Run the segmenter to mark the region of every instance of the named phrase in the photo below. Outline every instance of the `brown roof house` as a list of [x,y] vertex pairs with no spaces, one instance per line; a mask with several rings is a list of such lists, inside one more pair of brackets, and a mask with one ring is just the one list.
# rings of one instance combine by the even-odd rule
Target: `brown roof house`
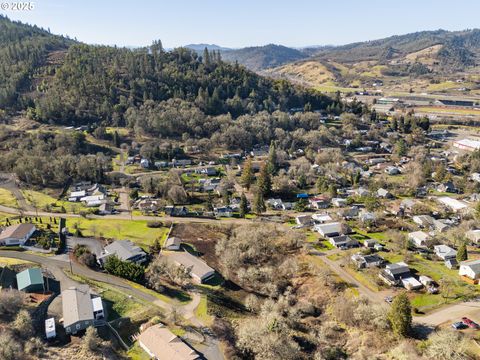
[[138,337],[138,343],[143,350],[148,353],[151,358],[159,360],[193,360],[200,359],[199,355],[195,350],[191,348],[162,324],[157,324],[146,328]]
[[0,234],[0,245],[23,245],[33,234],[36,230],[36,228],[33,224],[25,223],[20,224],[12,225],[4,229]]

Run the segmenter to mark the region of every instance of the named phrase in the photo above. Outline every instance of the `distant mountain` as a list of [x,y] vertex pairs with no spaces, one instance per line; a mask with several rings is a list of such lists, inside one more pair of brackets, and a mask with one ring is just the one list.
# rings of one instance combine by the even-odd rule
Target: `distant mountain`
[[203,52],[206,47],[209,51],[215,50],[215,51],[219,50],[220,51],[228,51],[232,49],[226,47],[222,47],[218,45],[214,44],[207,44],[202,43],[198,44],[189,44],[182,47],[188,48],[195,51],[199,53]]
[[270,44],[265,46],[253,47],[248,47],[240,49],[227,51],[222,52],[222,59],[226,61],[232,62],[236,61],[241,64],[252,70],[258,71],[296,61],[307,58],[309,56],[299,50],[279,45]]

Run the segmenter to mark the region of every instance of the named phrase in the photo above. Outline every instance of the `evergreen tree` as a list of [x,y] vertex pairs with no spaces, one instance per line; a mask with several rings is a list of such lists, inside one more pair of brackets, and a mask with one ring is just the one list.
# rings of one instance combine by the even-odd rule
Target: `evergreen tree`
[[240,217],[244,218],[248,212],[248,204],[247,199],[244,193],[242,193],[239,207],[240,209]]
[[465,241],[462,241],[459,247],[457,252],[456,259],[459,262],[464,261],[468,259],[468,255]]
[[253,209],[255,213],[260,214],[266,211],[266,208],[263,195],[262,195],[261,191],[257,190],[255,194],[253,206]]
[[392,305],[388,314],[388,319],[392,327],[393,332],[397,335],[405,337],[409,335],[411,331],[412,320],[411,307],[410,301],[407,296],[408,295],[404,292],[394,298]]
[[253,182],[255,178],[253,172],[252,164],[252,160],[253,159],[249,158],[245,162],[240,181],[242,186],[246,188],[248,190],[253,183]]
[[203,62],[204,64],[207,68],[210,67],[211,62],[210,59],[210,54],[207,47],[204,48],[203,57]]
[[272,141],[270,145],[269,151],[268,164],[268,169],[271,175],[275,174],[278,169],[278,162],[276,148],[274,141]]
[[271,191],[272,184],[270,174],[268,170],[268,165],[264,164],[261,169],[259,176],[257,180],[257,184],[260,192],[261,192],[263,196],[267,196]]

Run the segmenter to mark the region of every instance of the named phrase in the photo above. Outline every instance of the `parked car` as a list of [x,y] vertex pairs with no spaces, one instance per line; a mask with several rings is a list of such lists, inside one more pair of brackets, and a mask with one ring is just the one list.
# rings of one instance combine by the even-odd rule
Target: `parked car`
[[469,327],[474,329],[478,329],[480,328],[479,324],[478,324],[472,320],[466,317],[463,317],[462,320],[463,323]]
[[456,322],[451,325],[455,330],[459,330],[464,329],[468,327],[465,323],[460,321],[461,322]]
[[388,303],[391,304],[393,301],[393,297],[391,296],[387,296],[383,299]]

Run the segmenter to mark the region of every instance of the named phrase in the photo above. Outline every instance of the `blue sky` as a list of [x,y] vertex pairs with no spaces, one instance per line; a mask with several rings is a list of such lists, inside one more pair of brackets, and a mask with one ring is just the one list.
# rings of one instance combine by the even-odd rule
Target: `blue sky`
[[[22,12],[2,11],[7,17],[51,29],[54,33],[65,34],[84,42],[102,44],[115,44],[121,46],[133,46],[148,45],[155,39],[161,39],[165,47],[172,47],[194,43],[213,43],[229,47],[239,47],[272,43],[298,47],[311,45],[342,44],[379,38],[423,30],[433,30],[437,29],[456,30],[479,27],[480,0],[338,0],[334,1],[314,0],[177,0],[173,1],[159,0],[114,1],[110,0],[39,0],[34,2],[35,10]],[[17,0],[0,0],[4,2]]]

